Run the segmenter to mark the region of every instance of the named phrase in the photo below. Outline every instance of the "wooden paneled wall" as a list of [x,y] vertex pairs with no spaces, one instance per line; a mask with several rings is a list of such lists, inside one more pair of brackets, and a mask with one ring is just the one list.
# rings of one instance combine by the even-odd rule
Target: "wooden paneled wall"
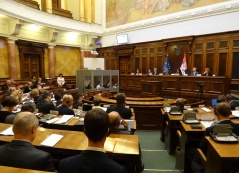
[[[144,75],[150,67],[151,71],[155,67],[157,68],[159,73],[162,73],[166,55],[168,54],[172,71],[174,74],[180,66],[185,53],[186,56],[188,69],[188,73],[191,73],[193,67],[197,67],[199,73],[203,73],[206,67],[210,68],[213,75],[220,76],[225,76],[228,80],[231,92],[239,93],[239,71],[238,67],[239,61],[239,31],[234,31],[232,32],[220,33],[198,36],[191,36],[155,41],[154,42],[140,43],[103,48],[98,48],[99,57],[105,57],[105,68],[108,70],[115,70],[119,69],[121,75],[126,75],[135,72],[138,67]],[[121,71],[120,64],[122,64],[122,56],[129,59],[126,63],[128,68],[127,70]]]

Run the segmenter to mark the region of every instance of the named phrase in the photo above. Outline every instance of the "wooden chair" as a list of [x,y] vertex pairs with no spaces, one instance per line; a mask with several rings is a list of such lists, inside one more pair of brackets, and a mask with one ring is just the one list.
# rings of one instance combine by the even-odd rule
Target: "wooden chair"
[[[199,160],[203,169],[204,170],[205,170],[206,160],[207,160],[206,156],[200,148],[197,148],[196,151],[195,158],[196,156]],[[200,173],[200,172],[197,167],[196,164],[191,163],[193,164],[191,165],[193,173]]]

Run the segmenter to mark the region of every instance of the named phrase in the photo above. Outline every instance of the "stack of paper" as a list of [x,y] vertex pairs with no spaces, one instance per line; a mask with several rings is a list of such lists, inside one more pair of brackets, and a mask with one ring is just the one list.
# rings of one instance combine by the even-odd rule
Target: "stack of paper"
[[57,122],[56,120],[55,124],[65,124],[75,116],[73,115],[63,115],[62,118],[60,118]]
[[201,122],[205,128],[210,127],[214,122],[213,121],[207,122],[209,121],[201,121]]
[[211,112],[211,110],[205,107],[201,108],[203,110],[206,112]]
[[239,117],[239,111],[235,110],[237,111],[232,111],[232,115],[237,116],[235,117]]
[[42,142],[41,145],[46,146],[48,146],[52,147],[64,136],[56,134],[52,134]]
[[0,135],[11,136],[15,135],[14,134],[12,130],[12,128],[13,126],[10,127],[1,132]]

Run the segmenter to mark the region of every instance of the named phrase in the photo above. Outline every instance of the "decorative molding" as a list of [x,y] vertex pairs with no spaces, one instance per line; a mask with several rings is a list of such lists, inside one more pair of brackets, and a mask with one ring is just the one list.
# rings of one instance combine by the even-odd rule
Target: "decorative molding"
[[18,3],[12,0],[1,0],[0,7],[0,13],[15,18],[38,25],[56,29],[63,30],[71,32],[79,32],[85,34],[93,34],[98,36],[102,35],[102,25],[100,24],[81,22],[76,20],[70,19],[52,14],[44,12],[44,11],[37,10],[27,6]]
[[[104,28],[103,32],[104,36],[119,33],[126,32],[143,29],[163,25],[185,21],[194,19],[207,17],[215,15],[223,14],[238,11],[239,9],[239,0],[232,0],[234,1],[229,1],[211,5],[198,8],[181,12],[174,13],[144,20],[139,21],[115,27],[109,28]],[[102,25],[106,26],[106,22]]]

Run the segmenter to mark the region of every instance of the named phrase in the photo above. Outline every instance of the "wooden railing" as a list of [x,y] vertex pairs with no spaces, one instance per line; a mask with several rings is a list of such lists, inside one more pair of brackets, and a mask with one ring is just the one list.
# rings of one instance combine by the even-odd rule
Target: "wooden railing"
[[64,17],[71,18],[72,20],[73,16],[72,18],[72,13],[69,11],[63,9],[57,8],[53,8],[52,10],[52,14],[58,15]]
[[14,0],[17,2],[23,4],[32,8],[38,9],[39,10],[40,9],[39,6],[38,2],[31,0]]

